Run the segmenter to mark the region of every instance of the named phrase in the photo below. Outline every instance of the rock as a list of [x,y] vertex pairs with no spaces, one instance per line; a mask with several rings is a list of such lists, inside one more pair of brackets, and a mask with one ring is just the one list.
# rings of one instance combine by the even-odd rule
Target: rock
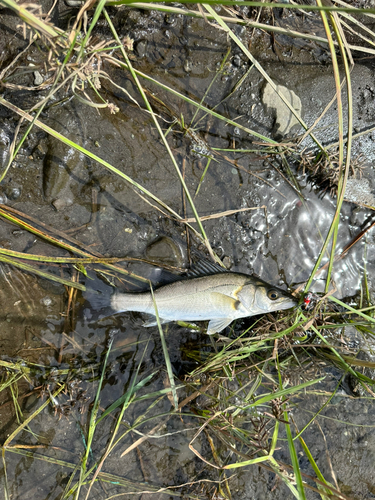
[[12,186],[11,188],[10,186],[4,191],[6,191],[6,195],[8,199],[13,201],[19,198],[21,194],[21,188],[16,186]]
[[[288,134],[295,125],[300,125],[297,119],[279,96],[274,90],[268,82],[264,88],[262,98],[263,104],[264,104],[275,112],[276,128],[276,133],[283,136]],[[278,92],[285,97],[299,115],[301,114],[302,106],[300,98],[291,90],[281,85],[276,85]]]
[[140,40],[135,46],[135,54],[140,58],[141,58],[145,57],[147,50],[147,41],[145,40]]
[[184,259],[181,248],[179,246],[173,239],[165,236],[163,236],[149,244],[146,250],[145,255],[148,260],[155,262],[163,262],[163,263],[178,267],[184,267]]
[[41,85],[44,81],[44,80],[40,72],[39,71],[35,71],[33,72],[34,78],[34,86],[38,86]]
[[345,199],[347,201],[373,207],[375,206],[375,197],[371,189],[371,186],[369,180],[365,178],[360,179],[352,178],[348,178],[347,182],[344,200]]
[[48,151],[43,162],[43,191],[45,199],[51,203],[56,200],[64,198],[65,191],[71,196],[70,184],[74,182],[73,174],[77,172],[77,168],[82,162],[81,154],[72,148],[69,148],[56,139],[50,137]]
[[[73,195],[69,196],[67,192],[64,192],[64,197],[58,198],[57,199],[52,201],[52,204],[57,211],[59,211],[72,205],[73,203]],[[71,194],[70,190],[69,189],[69,194]]]

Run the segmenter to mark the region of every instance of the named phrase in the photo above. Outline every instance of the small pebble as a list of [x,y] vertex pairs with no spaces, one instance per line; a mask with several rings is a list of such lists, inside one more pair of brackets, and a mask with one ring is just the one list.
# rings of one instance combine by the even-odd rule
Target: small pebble
[[47,296],[42,299],[41,298],[41,303],[46,306],[47,306],[47,307],[52,305],[53,303],[52,299],[49,297]]
[[52,204],[57,211],[58,211],[72,205],[74,201],[68,198],[58,198],[52,202]]
[[142,40],[138,42],[135,47],[135,53],[139,58],[143,58],[146,54],[147,48],[147,41],[143,40]]
[[188,73],[191,71],[192,67],[191,68],[191,63],[189,59],[185,59],[184,64],[184,71]]
[[7,193],[9,199],[12,200],[16,200],[21,194],[21,189],[18,187],[14,187],[10,189],[9,189]]
[[42,84],[43,82],[44,81],[42,76],[39,71],[35,71],[33,72],[34,78],[34,86],[38,86]]
[[240,56],[239,55],[235,55],[233,58],[232,62],[235,67],[241,67],[242,65],[242,61]]

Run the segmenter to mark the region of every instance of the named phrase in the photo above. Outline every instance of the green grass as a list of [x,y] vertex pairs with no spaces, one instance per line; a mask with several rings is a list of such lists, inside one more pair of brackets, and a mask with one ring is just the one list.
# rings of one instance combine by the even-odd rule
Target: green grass
[[[10,157],[1,174],[1,181],[8,178],[13,161],[35,127],[86,156],[132,187],[137,194],[168,216],[202,243],[213,260],[220,261],[213,249],[205,228],[206,217],[199,215],[197,199],[208,172],[224,159],[224,153],[243,154],[250,152],[279,159],[290,183],[300,193],[288,161],[304,155],[297,142],[285,144],[263,135],[216,110],[221,103],[209,107],[205,100],[226,68],[229,50],[205,93],[196,99],[137,69],[117,31],[107,8],[116,5],[153,10],[215,22],[250,61],[251,65],[246,75],[234,84],[228,98],[240,89],[244,81],[256,69],[277,93],[275,82],[235,32],[233,26],[240,24],[270,32],[327,44],[331,56],[336,95],[329,105],[338,105],[338,175],[336,210],[327,236],[321,239],[321,250],[303,292],[309,291],[325,256],[329,255],[325,290],[328,295],[310,310],[259,318],[246,330],[230,337],[218,336],[213,345],[199,345],[184,354],[199,365],[184,381],[176,380],[169,354],[168,331],[163,329],[155,307],[165,366],[155,371],[143,371],[148,341],[134,343],[142,354],[122,395],[105,408],[100,405],[113,339],[102,345],[102,362],[86,368],[92,376],[91,405],[83,427],[83,453],[70,461],[29,450],[23,442],[26,433],[38,440],[32,426],[49,405],[55,406],[74,372],[73,368],[58,369],[58,380],[44,402],[39,401],[33,411],[25,412],[21,406],[19,388],[40,378],[50,368],[20,360],[0,360],[0,393],[10,397],[15,424],[2,446],[4,498],[12,498],[7,456],[17,454],[69,472],[61,499],[94,497],[95,486],[103,482],[123,488],[123,494],[162,493],[167,495],[201,498],[193,489],[194,477],[191,482],[192,493],[131,480],[109,473],[106,468],[110,454],[128,455],[154,435],[155,439],[170,419],[191,419],[198,428],[190,438],[189,449],[210,470],[218,471],[214,491],[226,499],[231,497],[231,472],[254,466],[274,473],[296,498],[303,500],[309,490],[319,493],[321,498],[346,498],[320,469],[306,437],[313,424],[326,417],[323,412],[332,405],[340,384],[348,373],[355,378],[373,402],[373,377],[361,369],[374,369],[374,362],[360,359],[336,342],[335,332],[350,326],[372,337],[374,320],[367,275],[364,279],[364,293],[357,309],[329,294],[332,270],[337,256],[336,246],[339,224],[351,162],[353,114],[351,71],[353,62],[351,52],[355,50],[372,56],[375,52],[374,33],[357,16],[375,15],[375,9],[362,9],[341,5],[334,7],[319,1],[313,6],[288,3],[241,2],[242,6],[269,8],[296,9],[320,15],[326,37],[281,28],[270,23],[239,19],[217,9],[217,2],[203,2],[198,10],[156,2],[138,3],[100,0],[95,5],[85,32],[85,15],[75,21],[73,29],[64,32],[46,21],[36,12],[11,0],[0,0],[0,5],[12,9],[32,33],[33,40],[50,49],[53,78],[46,96],[26,111],[0,96],[0,104],[13,111],[20,119],[10,151]],[[43,113],[62,89],[68,88],[77,100],[100,111],[112,105],[95,85],[95,78],[108,79],[121,93],[127,90],[118,86],[102,68],[88,75],[86,83],[80,77],[82,70],[99,61],[116,67],[133,79],[144,111],[148,113],[194,217],[187,220],[164,200],[103,158],[64,136],[45,123]],[[120,261],[143,260],[132,257],[106,258],[58,230],[41,224],[5,206],[0,206],[0,217],[62,250],[59,258],[0,249],[0,261],[82,292],[86,286],[70,278],[74,265],[81,276],[93,271],[129,278],[129,272],[121,266]],[[205,166],[193,195],[185,180],[180,160],[168,139],[175,134],[194,138],[207,119],[236,127],[257,142],[251,150],[206,147]],[[298,401],[313,394],[325,399],[299,431],[290,410],[298,412]],[[316,156],[332,168],[331,153],[280,93],[279,95],[316,145]],[[334,365],[341,373],[339,383],[331,393],[319,393],[319,384],[324,381],[324,368]],[[99,19],[113,36],[105,45],[95,43],[95,32]],[[191,116],[177,115],[168,104],[167,97],[190,107]],[[309,365],[317,368],[310,379],[292,383],[289,375],[306,376]],[[299,466],[301,454],[309,461],[315,476],[311,478]],[[93,446],[105,427],[110,429],[99,453]],[[157,111],[160,105],[169,116],[170,122],[166,131]],[[346,42],[347,31],[357,35],[364,46]],[[279,459],[278,449],[289,449],[290,462],[286,464]],[[153,390],[152,381],[159,377],[166,381],[166,387]],[[131,419],[145,400],[149,402],[148,410]],[[348,114],[344,116],[343,85],[347,96]],[[57,264],[60,275],[43,268]],[[147,283],[146,277],[131,274],[131,278]],[[19,140],[18,135],[24,121],[29,123]],[[125,439],[142,434],[131,446]],[[159,410],[166,400],[170,402],[168,411]],[[5,87],[10,85],[6,72],[2,74]],[[199,396],[206,397],[206,404],[196,403]],[[340,306],[340,312],[333,310],[332,304]],[[157,88],[162,97],[151,93]],[[150,425],[154,426],[151,431],[143,432]],[[236,5],[224,0],[223,5]]]

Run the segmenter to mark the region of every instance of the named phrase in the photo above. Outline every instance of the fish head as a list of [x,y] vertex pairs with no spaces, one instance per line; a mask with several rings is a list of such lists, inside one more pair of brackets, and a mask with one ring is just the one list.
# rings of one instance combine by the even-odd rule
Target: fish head
[[244,285],[242,289],[238,294],[239,299],[245,308],[249,311],[249,315],[263,314],[269,312],[288,309],[296,306],[298,302],[291,294],[279,288],[273,286],[259,279],[256,279],[250,283]]

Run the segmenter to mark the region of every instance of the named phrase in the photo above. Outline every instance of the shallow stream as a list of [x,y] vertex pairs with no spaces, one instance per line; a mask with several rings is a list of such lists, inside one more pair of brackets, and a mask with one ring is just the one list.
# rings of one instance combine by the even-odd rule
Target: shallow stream
[[[298,168],[298,154],[291,160],[292,179],[275,156],[249,152],[212,154],[213,148],[257,150],[260,140],[250,136],[243,127],[279,141],[276,111],[263,103],[264,79],[219,29],[203,20],[149,11],[112,8],[111,17],[120,36],[134,39],[133,67],[168,86],[238,122],[240,128],[199,112],[192,123],[194,108],[151,82],[142,81],[150,94],[167,105],[167,109],[153,100],[164,133],[177,118],[190,126],[195,133],[185,133],[176,126],[167,138],[201,217],[232,210],[238,212],[202,222],[212,248],[230,270],[256,274],[276,286],[296,288],[309,278],[335,213],[336,199],[328,187]],[[100,409],[107,408],[130,388],[133,380],[156,374],[138,395],[161,391],[169,385],[158,328],[144,329],[142,315],[136,313],[108,316],[92,307],[89,292],[78,292],[69,304],[64,286],[1,263],[1,360],[22,360],[36,367],[18,386],[19,413],[15,416],[9,393],[0,401],[1,443],[39,406],[44,391],[44,402],[71,369],[75,370],[67,391],[58,395],[56,405],[50,404],[17,437],[22,453],[15,447],[7,451],[7,481],[10,498],[60,499],[71,474],[86,449],[83,439],[107,346],[113,338],[100,398]],[[189,266],[189,258],[207,257],[207,249],[191,232],[187,245],[185,227],[163,213],[137,189],[96,162],[34,127],[0,186],[1,202],[33,220],[68,234],[82,248],[106,256],[143,258],[181,269]],[[294,498],[291,492],[271,471],[253,466],[223,473],[211,468],[188,447],[201,422],[191,414],[166,416],[174,404],[166,397],[157,400],[141,399],[128,407],[123,420],[123,432],[129,432],[119,452],[108,455],[103,472],[109,475],[92,486],[91,498],[109,498],[121,493],[123,498],[152,497],[213,498],[219,482],[228,477],[232,499]],[[101,96],[119,108],[117,113],[90,107],[62,91],[40,116],[41,121],[124,172],[184,218],[193,216],[169,157],[127,71],[102,62],[111,80],[101,79]],[[375,498],[374,458],[375,440],[373,400],[355,397],[346,380],[319,419],[303,435],[323,475],[338,486],[351,499]],[[235,31],[274,81],[300,96],[303,118],[310,127],[336,93],[327,47],[280,36],[275,45],[267,33],[238,26]],[[375,191],[374,132],[355,138],[352,157],[361,159],[349,186],[349,200],[341,209],[337,254],[372,221]],[[375,245],[373,229],[334,265],[332,286],[337,289],[335,296],[358,306],[366,277],[374,302],[375,270]],[[166,340],[175,376],[182,381],[199,363],[189,352],[203,358],[212,348],[211,339],[202,333],[172,323],[166,327]],[[354,95],[354,130],[359,133],[375,126],[374,58],[358,58],[351,75]],[[338,367],[316,364],[311,370],[290,374],[301,381],[318,375],[325,377],[318,387],[293,403],[293,418],[301,430],[336,387],[343,373]],[[4,249],[51,256],[71,255],[21,228],[0,219],[0,244]],[[101,266],[89,266],[87,277],[72,268],[50,265],[44,269],[78,280],[89,289],[111,294],[114,284],[135,290],[138,282],[114,272],[104,275]],[[15,72],[0,95],[22,109],[29,109],[47,90],[33,90],[35,74],[27,70]],[[11,11],[0,10],[0,48],[8,53],[3,68],[26,44]],[[0,140],[3,166],[19,117],[0,105]],[[333,105],[316,127],[316,136],[326,145],[337,141],[337,111]],[[93,457],[102,455],[116,421],[110,417],[98,425],[92,447]],[[349,327],[342,340],[361,348],[373,362],[373,337],[364,338]],[[20,69],[35,63],[43,77],[43,52],[32,48],[20,58]],[[155,281],[156,272],[148,264],[127,262],[115,264]],[[63,26],[76,11],[59,1],[53,20]],[[208,438],[203,432],[193,446],[205,458],[212,452]],[[323,273],[313,283],[313,292],[324,292],[325,282]],[[276,451],[277,460],[290,464],[287,446]],[[110,39],[104,21],[95,34],[99,41]],[[121,456],[122,452],[151,430],[155,434]],[[283,22],[306,26],[301,16],[284,16]],[[314,476],[314,471],[301,452],[301,471]],[[286,142],[303,131],[297,126],[281,139]],[[137,429],[128,430],[143,415],[149,419]],[[212,160],[200,185],[200,180],[211,153]],[[318,492],[310,490],[307,498],[321,498]],[[299,148],[314,148],[308,138]],[[239,382],[234,379],[229,391],[237,391]],[[234,327],[251,326],[248,319]],[[189,394],[189,389],[181,390],[181,400]],[[237,89],[236,84],[248,73]]]

